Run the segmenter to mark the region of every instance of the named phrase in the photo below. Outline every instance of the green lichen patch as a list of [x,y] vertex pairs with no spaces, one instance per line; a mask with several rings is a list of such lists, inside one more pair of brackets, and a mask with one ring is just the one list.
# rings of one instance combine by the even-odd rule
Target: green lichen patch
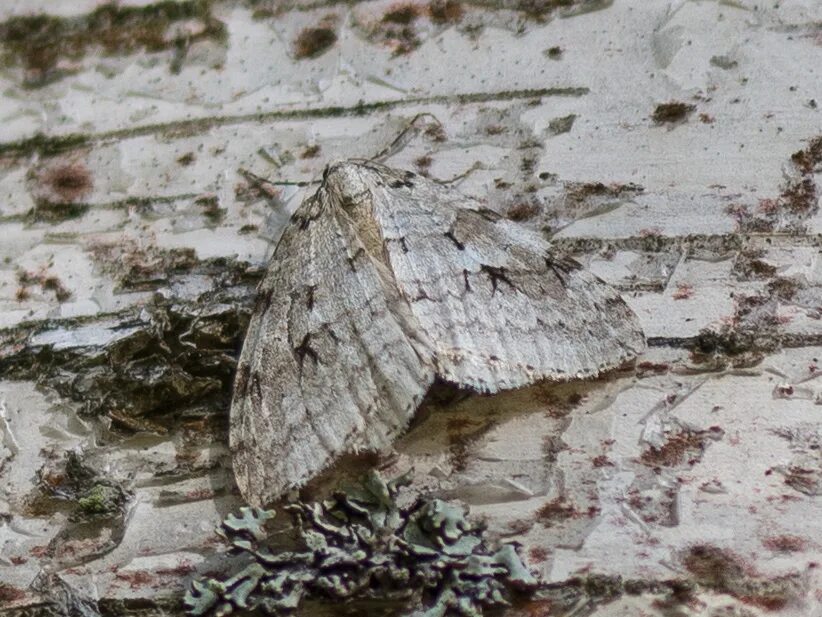
[[513,591],[532,591],[538,584],[510,544],[493,551],[484,540],[482,528],[469,522],[462,507],[435,499],[420,499],[407,507],[399,506],[396,498],[404,479],[386,482],[373,472],[359,489],[341,493],[322,503],[298,503],[287,507],[299,535],[299,551],[273,553],[267,542],[266,523],[274,517],[273,511],[242,507],[239,517],[231,514],[222,525],[221,534],[231,545],[233,551],[247,555],[248,563],[241,571],[226,580],[204,579],[195,581],[183,600],[191,616],[224,615],[250,610],[272,615],[290,614],[306,601],[317,600],[333,603],[378,600],[404,604],[414,617],[481,616],[486,608],[506,606]]
[[143,50],[150,52],[174,50],[202,39],[225,39],[226,33],[225,26],[211,15],[210,1],[206,0],[166,0],[145,6],[120,6],[114,3],[103,5],[87,15],[66,18],[43,14],[15,16],[0,25],[0,34],[6,63],[24,68],[24,86],[39,87],[62,77],[71,71],[76,62],[94,49],[108,55],[121,55]]

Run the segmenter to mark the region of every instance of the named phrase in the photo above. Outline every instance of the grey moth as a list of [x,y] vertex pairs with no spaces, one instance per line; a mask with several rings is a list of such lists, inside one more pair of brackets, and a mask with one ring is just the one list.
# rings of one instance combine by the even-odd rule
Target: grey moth
[[344,453],[384,449],[405,429],[435,378],[483,394],[521,387],[542,380],[565,380],[590,377],[633,358],[644,348],[644,338],[636,318],[616,291],[569,259],[555,254],[543,236],[497,215],[453,189],[414,174],[366,161],[346,161],[327,167],[320,188],[299,206],[279,241],[263,280],[238,365],[231,408],[230,441],[235,476],[243,496],[253,505],[263,505],[311,479]]

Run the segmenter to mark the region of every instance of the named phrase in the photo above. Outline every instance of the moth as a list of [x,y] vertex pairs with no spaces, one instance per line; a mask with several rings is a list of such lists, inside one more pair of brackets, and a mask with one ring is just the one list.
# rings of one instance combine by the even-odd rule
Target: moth
[[281,237],[261,285],[237,369],[230,418],[230,442],[235,476],[243,496],[254,506],[269,503],[291,488],[305,483],[345,453],[386,448],[405,429],[435,379],[484,394],[517,388],[542,380],[562,381],[594,376],[634,357],[645,347],[639,322],[617,292],[571,259],[555,254],[543,236],[496,214],[456,190],[415,174],[366,161],[345,161],[327,167],[320,188],[298,207]]

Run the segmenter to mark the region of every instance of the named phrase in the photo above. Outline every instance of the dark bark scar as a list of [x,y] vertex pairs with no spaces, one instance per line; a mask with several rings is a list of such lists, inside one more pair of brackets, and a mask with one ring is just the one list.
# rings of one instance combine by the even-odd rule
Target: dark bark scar
[[260,379],[259,374],[255,371],[251,377],[252,392],[252,396],[256,396],[258,401],[262,401],[262,396]]
[[357,268],[355,266],[355,262],[360,256],[365,254],[365,250],[361,247],[358,247],[354,254],[348,257],[347,260],[352,272],[357,272]]
[[552,270],[564,289],[567,285],[568,274],[575,269],[575,264],[567,260],[556,260],[548,256],[545,260],[547,267]]
[[273,289],[262,289],[256,300],[254,310],[254,315],[261,315],[267,312],[272,300],[273,293]]
[[235,390],[237,394],[243,396],[246,394],[250,375],[250,366],[246,363],[242,363],[238,369],[235,384]]
[[465,245],[456,238],[452,231],[449,231],[444,234],[446,238],[450,240],[457,248],[457,249],[461,251],[465,250]]
[[491,281],[492,287],[492,296],[498,289],[498,285],[500,281],[507,283],[512,289],[516,289],[516,287],[507,276],[505,269],[501,267],[491,266],[483,264],[480,269],[488,275]]
[[317,352],[310,345],[311,333],[307,333],[303,338],[299,346],[293,349],[294,354],[298,361],[301,374],[303,369],[306,356],[310,358],[315,365],[320,361]]

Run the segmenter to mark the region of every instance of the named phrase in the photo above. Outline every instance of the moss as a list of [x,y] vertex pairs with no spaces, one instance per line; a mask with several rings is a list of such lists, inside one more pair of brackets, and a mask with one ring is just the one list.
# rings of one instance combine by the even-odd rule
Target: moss
[[[223,39],[227,36],[225,26],[211,16],[209,0],[191,0],[185,1],[166,0],[144,6],[120,6],[116,4],[106,4],[83,16],[66,18],[47,15],[14,16],[0,25],[0,38],[6,51],[6,62],[24,67],[25,72],[24,85],[31,87],[40,87],[63,76],[65,71],[60,69],[61,60],[66,59],[75,61],[83,57],[93,49],[100,49],[104,54],[117,55],[132,53],[139,50],[154,52],[177,48],[184,36],[186,44],[203,39]],[[199,20],[201,26],[200,31],[192,35],[176,35],[172,29],[176,22]]]
[[53,293],[58,301],[62,303],[68,300],[72,295],[70,291],[66,289],[61,280],[56,276],[52,275],[48,275],[44,272],[33,273],[20,269],[17,273],[17,279],[21,286],[17,292],[18,300],[26,300],[29,296],[28,287],[39,285],[44,292],[48,291]]
[[683,555],[682,562],[685,567],[695,578],[700,585],[719,592],[728,594],[747,604],[769,610],[780,610],[800,599],[803,594],[801,576],[796,574],[769,578],[757,575],[744,565],[740,558],[728,551],[709,544],[699,544],[693,546]]
[[382,22],[387,23],[408,26],[420,16],[420,9],[416,4],[410,3],[405,4],[400,4],[392,6],[382,17]]
[[464,14],[464,10],[462,4],[455,0],[432,0],[428,6],[428,13],[433,23],[442,24],[458,23],[462,18]]
[[[465,471],[469,457],[471,446],[496,425],[493,420],[469,420],[465,418],[456,417],[448,420],[446,427],[449,450],[449,461],[455,471]],[[440,394],[447,395],[445,390]]]
[[419,170],[421,174],[426,175],[433,161],[432,157],[428,155],[424,155],[415,159],[414,163],[415,167]]
[[675,101],[663,103],[656,106],[651,117],[656,124],[675,123],[684,120],[692,112],[697,108],[693,105]]
[[209,222],[212,225],[219,225],[224,219],[227,212],[225,208],[221,208],[219,204],[219,198],[215,195],[208,195],[195,198],[195,204],[200,208],[203,215]]
[[573,6],[579,0],[521,0],[516,3],[516,8],[523,12],[529,17],[538,21],[542,21],[552,13],[560,8],[567,8]]
[[32,137],[12,142],[0,144],[0,157],[22,157],[37,153],[44,157],[51,156],[83,147],[90,144],[90,140],[87,135],[75,134],[60,136],[49,136],[39,133]]
[[28,212],[26,216],[28,222],[60,223],[65,221],[79,218],[89,210],[90,206],[87,204],[52,202],[40,199],[33,209]]
[[549,121],[548,127],[550,132],[555,135],[558,135],[570,132],[576,119],[576,114],[568,114],[570,115],[555,118]]
[[300,155],[300,159],[310,159],[318,157],[321,151],[321,146],[314,144],[315,145],[306,146]]
[[59,302],[66,302],[72,295],[70,291],[66,289],[58,277],[54,276],[48,276],[43,279],[41,285],[44,290],[53,292]]
[[799,280],[793,278],[777,277],[768,282],[767,288],[768,294],[772,297],[777,298],[781,300],[788,301],[792,300],[798,291],[803,287]]
[[84,516],[91,516],[111,514],[119,511],[125,500],[125,496],[122,491],[117,487],[101,484],[96,484],[77,499],[77,506],[80,513]]
[[558,46],[552,46],[544,52],[546,56],[550,59],[554,60],[558,60],[562,58],[563,53],[563,49]]
[[631,183],[624,184],[620,183],[614,183],[606,184],[602,182],[575,183],[566,183],[566,194],[567,198],[575,202],[582,202],[593,197],[616,198],[622,198],[642,193],[644,190],[642,186]]
[[304,28],[298,35],[293,44],[295,58],[302,59],[315,58],[321,55],[330,49],[337,42],[337,36],[334,28],[329,25],[320,25],[320,26]]
[[189,152],[177,158],[177,163],[182,166],[188,166],[192,164],[196,160],[196,156],[193,152]]
[[519,200],[510,206],[507,211],[506,215],[508,219],[519,222],[527,221],[532,219],[539,214],[541,208],[539,204],[532,200]]
[[822,136],[817,136],[809,141],[808,146],[804,149],[795,153],[791,157],[792,163],[798,168],[801,173],[806,174],[813,173],[815,169],[822,161]]

